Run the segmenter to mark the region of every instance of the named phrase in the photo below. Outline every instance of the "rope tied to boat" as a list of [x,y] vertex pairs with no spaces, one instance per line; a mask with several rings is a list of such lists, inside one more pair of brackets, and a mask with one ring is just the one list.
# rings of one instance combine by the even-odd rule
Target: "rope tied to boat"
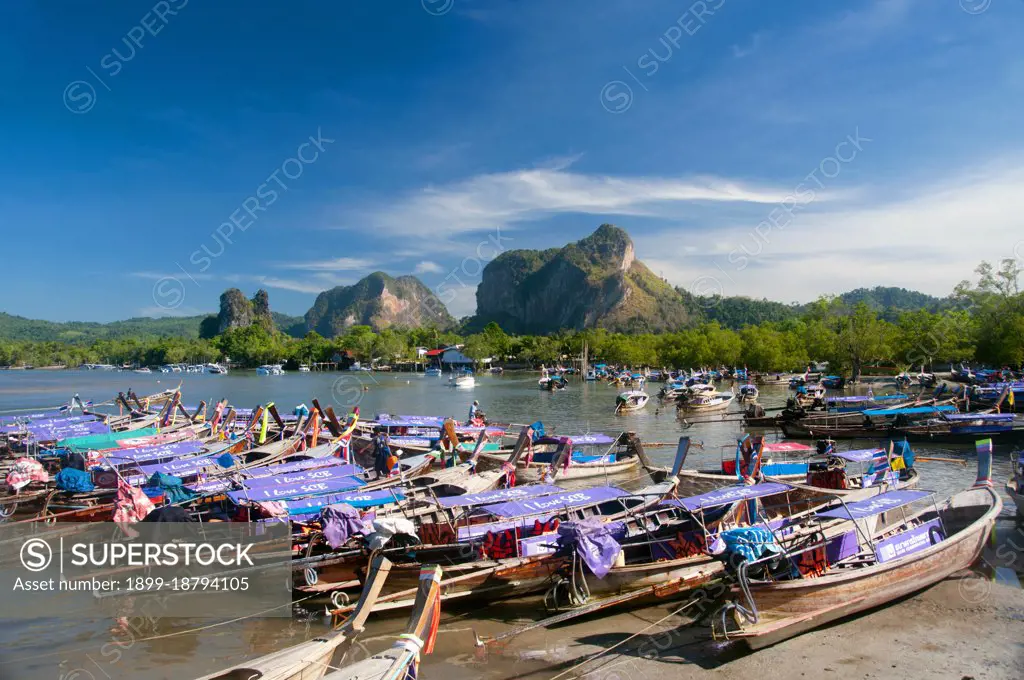
[[410,633],[403,633],[399,635],[394,647],[403,649],[415,655],[418,661],[420,653],[425,645],[424,641],[414,634]]

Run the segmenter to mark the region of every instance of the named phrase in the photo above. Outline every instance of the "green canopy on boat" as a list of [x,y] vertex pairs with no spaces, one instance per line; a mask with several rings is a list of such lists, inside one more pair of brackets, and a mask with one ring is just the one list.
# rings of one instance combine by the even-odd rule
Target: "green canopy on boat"
[[122,440],[150,436],[158,434],[157,428],[147,428],[136,430],[80,436],[60,440],[57,445],[73,451],[103,450],[117,448],[117,441]]

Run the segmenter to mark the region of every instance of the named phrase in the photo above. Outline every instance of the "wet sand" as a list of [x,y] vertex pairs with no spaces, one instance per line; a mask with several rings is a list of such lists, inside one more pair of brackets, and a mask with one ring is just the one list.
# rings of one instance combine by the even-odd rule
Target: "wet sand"
[[[995,544],[990,546],[979,566],[889,606],[838,622],[755,653],[728,652],[708,640],[707,627],[695,626],[685,614],[672,616],[687,600],[679,599],[636,610],[600,615],[552,628],[530,630],[499,649],[472,653],[470,624],[443,623],[436,653],[424,661],[421,677],[455,680],[482,678],[622,680],[667,677],[706,678],[726,677],[738,680],[763,680],[769,676],[792,678],[932,678],[1018,680],[1024,676],[1024,591],[1020,586],[1024,573],[1024,527],[1000,520]],[[497,603],[476,614],[471,626],[480,634],[496,634],[509,628],[508,615],[516,610]]]

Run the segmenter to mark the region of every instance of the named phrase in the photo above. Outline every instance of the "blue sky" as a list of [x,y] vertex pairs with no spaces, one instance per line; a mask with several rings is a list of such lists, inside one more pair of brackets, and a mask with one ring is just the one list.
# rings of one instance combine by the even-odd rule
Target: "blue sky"
[[1024,256],[1024,174],[1021,117],[1024,107],[1024,1],[1015,0],[903,0],[765,3],[754,0],[405,0],[383,3],[324,0],[114,1],[103,4],[9,0],[0,34],[0,231],[5,242],[1,310],[34,318],[94,320],[213,311],[225,287],[268,288],[273,309],[301,315],[321,289],[354,282],[370,271],[419,275],[459,316],[473,312],[480,268],[501,249],[559,247],[610,221],[631,232],[638,257],[675,286],[799,302],[861,286],[898,285],[944,295],[981,260]]

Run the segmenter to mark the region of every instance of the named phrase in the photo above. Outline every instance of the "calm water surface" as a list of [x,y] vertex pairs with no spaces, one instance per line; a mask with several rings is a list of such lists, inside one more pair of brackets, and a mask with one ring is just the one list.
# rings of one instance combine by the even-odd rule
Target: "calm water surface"
[[[378,413],[446,415],[463,420],[474,398],[493,421],[529,423],[539,419],[559,433],[636,431],[648,443],[664,442],[671,445],[647,449],[654,462],[669,465],[678,437],[685,433],[704,446],[691,451],[688,465],[719,464],[721,446],[733,446],[742,431],[739,422],[700,423],[687,428],[677,419],[673,408],[660,409],[654,399],[643,412],[619,416],[614,414],[616,387],[575,381],[564,392],[550,393],[537,390],[537,373],[478,376],[475,389],[452,389],[445,378],[429,378],[416,374],[315,373],[260,377],[249,371],[222,376],[195,374],[145,374],[87,371],[0,371],[0,411],[49,407],[65,402],[75,393],[99,403],[130,387],[142,396],[182,384],[185,404],[228,398],[235,406],[250,407],[273,400],[284,413],[317,397],[323,405],[332,404],[340,415],[356,404],[366,418]],[[4,620],[0,607],[0,679],[47,678],[66,680],[102,680],[106,678],[191,678],[326,632],[326,620],[320,612],[298,611],[289,619],[251,619],[180,634],[218,622],[214,619],[165,619],[144,627],[131,620]],[[466,666],[467,677],[505,674],[502,668],[473,666],[472,630],[495,632],[525,612],[511,604],[474,610],[446,610],[436,652],[424,662],[424,677],[430,677],[431,665],[444,661]],[[969,466],[921,462],[922,488],[948,494],[969,486],[975,478],[975,457],[971,446],[915,444],[916,454],[966,459]],[[371,653],[389,645],[392,634],[404,627],[404,618],[374,620],[354,654]],[[764,387],[760,402],[767,408],[783,405],[789,393],[784,387]],[[1008,450],[997,450],[995,476],[999,488],[1010,472]],[[521,662],[507,674],[528,670]],[[1009,525],[1011,513],[1007,510],[1000,525]],[[647,391],[653,395],[660,386],[650,384]],[[855,447],[870,446],[872,442],[854,442]]]

